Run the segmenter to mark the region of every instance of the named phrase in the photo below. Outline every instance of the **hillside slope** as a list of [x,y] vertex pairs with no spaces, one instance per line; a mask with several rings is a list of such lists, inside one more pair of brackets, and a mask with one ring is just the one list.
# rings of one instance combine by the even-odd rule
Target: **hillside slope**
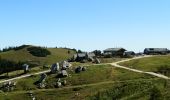
[[[75,52],[76,51],[60,48],[47,48],[47,51],[48,49],[51,53],[51,55],[49,55],[46,57],[38,57],[34,56],[27,51],[27,47],[28,48],[33,46],[29,46],[19,50],[12,50],[5,52],[0,53],[1,60],[2,59],[4,59],[17,62],[22,61],[27,61],[37,63],[41,65],[46,64],[50,64],[60,61],[67,59],[71,57],[72,57]],[[67,52],[70,51],[70,53]]]

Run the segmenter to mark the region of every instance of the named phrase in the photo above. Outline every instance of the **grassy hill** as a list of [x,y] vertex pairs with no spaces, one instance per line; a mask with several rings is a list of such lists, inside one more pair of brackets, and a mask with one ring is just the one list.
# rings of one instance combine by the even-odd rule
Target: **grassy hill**
[[[136,95],[138,93],[142,94],[141,98],[143,95],[141,91],[149,90],[152,84],[153,81],[153,84],[155,80],[159,80],[158,78],[152,77],[153,76],[137,73],[136,73],[122,69],[116,68],[110,65],[90,65],[92,66],[87,66],[87,71],[77,74],[73,71],[71,71],[75,69],[73,66],[72,70],[68,70],[69,74],[71,74],[71,76],[66,78],[62,78],[61,80],[67,80],[67,85],[63,87],[58,89],[53,86],[57,81],[56,74],[48,75],[46,82],[47,82],[47,87],[44,89],[38,89],[36,85],[32,84],[35,82],[41,77],[39,76],[32,76],[28,78],[22,79],[17,81],[17,86],[14,92],[5,93],[1,93],[0,95],[0,99],[17,100],[22,100],[24,97],[24,100],[29,100],[30,98],[28,92],[32,91],[35,96],[38,100],[56,100],[57,97],[57,100],[80,100],[85,99],[90,100],[104,100],[98,94],[101,94],[102,97],[108,97],[104,99],[105,100],[113,100],[109,98],[111,98],[115,95],[115,97],[122,98],[126,98],[124,97],[130,98],[136,91]],[[112,94],[112,90],[114,93],[114,89],[118,94]],[[124,94],[124,92],[129,92],[127,91],[132,91],[127,94]],[[133,92],[134,88],[136,90]],[[147,96],[149,95],[143,94]]]
[[27,51],[27,47],[28,48],[33,46],[29,46],[18,50],[12,50],[5,52],[1,52],[0,55],[1,58],[4,59],[17,62],[22,61],[24,62],[27,61],[34,63],[37,63],[41,65],[46,64],[50,64],[60,61],[67,59],[71,57],[72,57],[75,52],[76,51],[70,50],[69,49],[70,53],[68,53],[68,49],[58,48],[47,48],[47,50],[51,52],[51,55],[49,55],[46,57],[38,57],[34,56]]
[[[30,100],[31,98],[28,93],[31,91],[37,100],[70,100],[169,100],[170,96],[170,81],[158,78],[145,74],[138,73],[132,72],[127,70],[114,67],[108,64],[109,65],[93,65],[87,66],[87,70],[78,74],[74,72],[75,66],[67,70],[69,77],[61,78],[61,80],[67,80],[67,85],[60,88],[55,88],[55,85],[58,79],[56,74],[48,74],[46,81],[47,86],[43,89],[39,89],[34,83],[40,78],[40,75],[37,75],[22,79],[17,80],[17,86],[13,92],[5,92],[0,93],[0,100]],[[156,71],[163,66],[169,66],[169,56],[156,56],[154,57],[146,58],[135,60],[129,62],[121,63],[127,66],[132,66],[133,68],[139,68],[143,70],[150,71]],[[55,58],[53,55],[58,55],[58,51],[57,53],[56,50],[61,50],[62,53],[65,50],[64,56],[66,53],[65,57],[69,57],[68,50],[64,49],[48,49],[53,54],[46,57],[42,57],[48,61],[52,61],[52,58]],[[34,57],[41,60],[41,57]],[[26,48],[18,51],[26,50]],[[17,52],[15,51],[8,51],[11,52]],[[64,59],[62,58],[56,58],[57,59]],[[138,66],[134,67],[133,66]]]
[[155,56],[146,58],[138,59],[122,63],[120,64],[131,68],[142,70],[145,71],[149,71],[163,74],[169,76],[170,76],[170,56],[168,55],[166,56]]

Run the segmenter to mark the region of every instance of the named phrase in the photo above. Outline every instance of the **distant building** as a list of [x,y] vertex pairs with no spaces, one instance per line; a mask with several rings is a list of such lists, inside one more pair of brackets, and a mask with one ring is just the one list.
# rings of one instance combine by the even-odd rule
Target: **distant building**
[[135,52],[131,51],[125,51],[124,54],[125,57],[130,57],[135,56]]
[[91,52],[89,53],[78,53],[73,56],[73,60],[79,62],[79,61],[88,60],[88,59],[93,60],[95,56],[95,54]]
[[109,48],[103,51],[104,52],[104,56],[107,57],[121,56],[123,56],[123,55],[126,50],[123,48]]
[[86,59],[86,53],[76,53],[78,54],[74,54],[74,59],[73,57],[74,61],[77,61],[78,62],[83,60]]
[[150,55],[151,54],[165,54],[169,53],[169,50],[166,48],[145,48],[144,50],[144,54]]

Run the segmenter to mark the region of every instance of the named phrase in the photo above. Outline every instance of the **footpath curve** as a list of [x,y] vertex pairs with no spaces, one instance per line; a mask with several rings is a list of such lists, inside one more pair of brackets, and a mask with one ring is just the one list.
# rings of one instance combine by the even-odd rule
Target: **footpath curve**
[[138,59],[149,57],[153,57],[151,56],[139,56],[141,57],[136,57],[129,59],[124,60],[113,63],[111,63],[112,66],[124,69],[129,70],[134,72],[147,74],[157,77],[164,79],[170,79],[170,78],[164,75],[152,72],[148,72],[140,70],[127,67],[119,65],[119,63],[125,62],[133,60]]

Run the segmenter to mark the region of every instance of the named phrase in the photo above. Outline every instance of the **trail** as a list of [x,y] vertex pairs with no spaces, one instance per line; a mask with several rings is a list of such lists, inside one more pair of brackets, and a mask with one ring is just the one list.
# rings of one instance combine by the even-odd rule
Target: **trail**
[[51,71],[49,70],[45,70],[47,71],[43,71],[31,74],[24,75],[17,77],[5,80],[0,81],[0,83],[3,83],[16,80],[24,78],[29,77],[33,75],[38,75],[43,73],[47,73]]
[[[93,65],[104,65],[111,64],[112,66],[124,69],[139,73],[149,74],[150,75],[164,79],[170,79],[170,78],[161,74],[156,73],[152,72],[147,72],[135,69],[130,68],[123,66],[119,65],[119,63],[125,62],[133,60],[138,59],[149,57],[153,57],[151,56],[141,56],[139,57],[135,57],[130,59],[122,60],[117,62],[111,63],[96,64]],[[5,80],[0,81],[0,84],[3,83],[16,80],[29,77],[33,75],[38,75],[43,73],[47,73],[51,71],[49,70],[45,70],[47,71],[43,71],[31,74],[24,75],[17,77]]]
[[134,72],[147,74],[157,77],[164,79],[170,79],[170,78],[164,75],[152,72],[147,72],[140,70],[127,67],[119,65],[119,63],[125,62],[133,60],[138,59],[149,57],[153,57],[151,56],[139,56],[141,57],[136,57],[129,59],[124,60],[113,63],[111,63],[112,66],[124,69],[129,70]]

